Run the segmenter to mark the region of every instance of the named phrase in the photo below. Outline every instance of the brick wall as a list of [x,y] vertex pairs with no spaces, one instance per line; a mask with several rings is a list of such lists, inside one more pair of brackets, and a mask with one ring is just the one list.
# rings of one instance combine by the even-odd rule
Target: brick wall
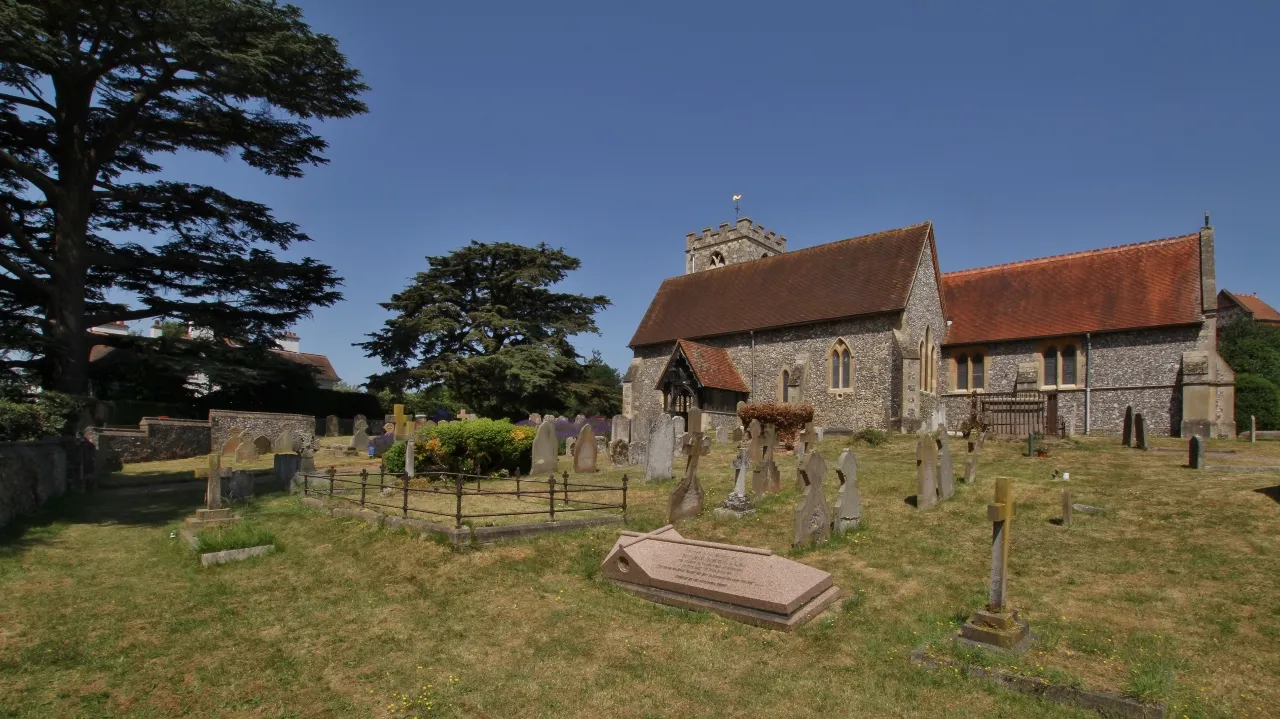
[[26,442],[0,442],[0,526],[5,526],[17,517],[32,514],[51,499],[69,492],[83,492],[92,484],[94,469],[94,447],[81,439],[58,437]]

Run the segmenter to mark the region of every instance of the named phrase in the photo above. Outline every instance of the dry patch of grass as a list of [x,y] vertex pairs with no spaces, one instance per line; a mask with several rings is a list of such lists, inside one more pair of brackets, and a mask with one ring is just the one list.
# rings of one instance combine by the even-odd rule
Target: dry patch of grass
[[[853,536],[792,555],[831,572],[846,595],[836,609],[793,634],[771,633],[709,615],[657,606],[611,588],[596,571],[617,530],[590,530],[459,552],[439,543],[310,513],[289,497],[260,498],[237,511],[270,529],[291,550],[258,562],[200,570],[169,532],[200,500],[200,492],[68,498],[42,519],[0,542],[0,716],[526,717],[949,716],[1094,716],[910,665],[910,649],[929,642],[939,647],[985,599],[990,530],[984,514],[996,475],[1016,479],[1010,597],[1031,622],[1037,641],[1023,659],[969,654],[965,661],[1000,662],[1021,672],[1169,701],[1173,717],[1269,716],[1280,699],[1274,677],[1280,675],[1280,503],[1279,476],[1189,471],[1183,453],[1125,450],[1103,439],[1060,443],[1046,459],[1021,458],[1019,443],[989,442],[976,486],[958,486],[956,498],[922,514],[905,502],[915,491],[913,441],[896,438],[880,448],[856,445],[866,525]],[[785,491],[744,521],[709,513],[730,490],[732,449],[720,444],[702,462],[709,511],[680,527],[685,537],[762,546],[787,554],[795,499],[793,460],[780,457]],[[673,482],[632,482],[632,528],[659,527]],[[1069,471],[1074,501],[1107,508],[1101,515],[1076,514],[1071,528],[1057,526],[1060,484],[1050,481],[1054,469]],[[1213,442],[1210,449],[1239,449],[1241,461],[1280,462],[1280,443]],[[820,448],[833,461],[847,440],[831,437]],[[623,470],[610,469],[592,478],[618,484]],[[1185,448],[1178,440],[1155,440],[1156,447]]]
[[[99,486],[105,488],[126,487],[191,481],[207,478],[208,456],[198,456],[185,459],[126,464],[120,471],[109,474],[99,480]],[[381,461],[363,456],[347,456],[343,450],[350,442],[350,437],[320,438],[320,448],[315,457],[317,468],[335,467],[342,471],[369,469],[375,472]],[[237,468],[249,470],[267,470],[274,466],[274,454],[264,454],[251,461],[234,464]],[[222,460],[224,468],[233,466],[233,455],[225,455]]]

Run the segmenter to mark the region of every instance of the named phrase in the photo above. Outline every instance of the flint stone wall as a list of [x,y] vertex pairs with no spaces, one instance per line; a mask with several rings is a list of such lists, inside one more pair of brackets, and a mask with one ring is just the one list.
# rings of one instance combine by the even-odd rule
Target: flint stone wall
[[208,454],[210,445],[210,423],[206,421],[143,417],[137,430],[125,428],[90,428],[85,431],[85,437],[105,456],[113,456],[126,463],[183,459]]
[[[1135,413],[1144,414],[1148,434],[1170,436],[1178,433],[1181,426],[1181,356],[1184,351],[1195,349],[1202,336],[1199,325],[1101,334],[1092,336],[1090,420],[1090,434],[1120,434],[1126,407],[1132,405]],[[987,343],[986,390],[993,392],[1010,392],[1014,390],[1018,363],[1038,361],[1037,341]],[[1058,415],[1061,420],[1075,416],[1076,431],[1083,434],[1085,413],[1084,362],[1082,357],[1079,383],[1076,389],[1058,389]],[[967,393],[946,393],[947,415],[957,421],[968,416],[971,396]],[[946,363],[949,370],[938,378],[950,382],[953,371],[949,356]]]
[[286,427],[291,428],[295,443],[304,444],[313,441],[315,430],[315,418],[310,415],[265,413],[222,410],[209,410],[210,444],[207,452],[220,453],[230,437],[231,428],[241,428],[247,430],[250,440],[264,436],[273,443]]
[[0,442],[0,527],[7,525],[18,516],[31,515],[51,499],[69,492],[80,493],[93,485],[95,450],[91,443],[73,438],[56,437],[26,442]]

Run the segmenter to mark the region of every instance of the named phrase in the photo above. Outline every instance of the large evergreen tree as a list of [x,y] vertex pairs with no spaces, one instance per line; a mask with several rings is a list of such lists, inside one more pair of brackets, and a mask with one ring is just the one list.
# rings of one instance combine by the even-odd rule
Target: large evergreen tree
[[413,283],[380,306],[395,313],[369,341],[359,344],[369,356],[379,358],[389,371],[369,378],[370,388],[400,391],[445,385],[455,401],[484,416],[518,418],[532,411],[557,411],[596,400],[599,393],[590,362],[582,363],[568,338],[579,333],[598,332],[593,314],[611,304],[606,297],[553,292],[550,288],[580,266],[579,260],[541,243],[533,248],[511,243],[472,243],[443,256],[427,256],[429,270],[417,274]]
[[110,322],[165,316],[211,329],[213,337],[262,348],[312,309],[340,300],[334,270],[309,258],[286,262],[274,253],[309,238],[294,224],[276,219],[266,206],[202,185],[156,179],[159,154],[187,151],[239,156],[249,166],[279,177],[299,177],[306,166],[324,163],[325,141],[314,133],[308,121],[352,116],[367,110],[358,95],[366,89],[332,37],[312,32],[296,7],[265,0],[0,0],[0,349],[0,368],[20,372],[47,388],[83,395],[87,387],[91,327]]

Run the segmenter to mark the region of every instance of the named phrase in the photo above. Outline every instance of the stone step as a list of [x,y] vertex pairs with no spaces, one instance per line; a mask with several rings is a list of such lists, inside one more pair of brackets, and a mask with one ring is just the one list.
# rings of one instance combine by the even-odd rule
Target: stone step
[[229,508],[221,508],[217,509],[196,509],[197,518],[203,520],[208,520],[228,518],[232,516],[232,510]]
[[185,526],[197,532],[206,529],[228,526],[239,522],[241,518],[232,516],[223,518],[211,519],[207,520],[191,517],[185,518]]

